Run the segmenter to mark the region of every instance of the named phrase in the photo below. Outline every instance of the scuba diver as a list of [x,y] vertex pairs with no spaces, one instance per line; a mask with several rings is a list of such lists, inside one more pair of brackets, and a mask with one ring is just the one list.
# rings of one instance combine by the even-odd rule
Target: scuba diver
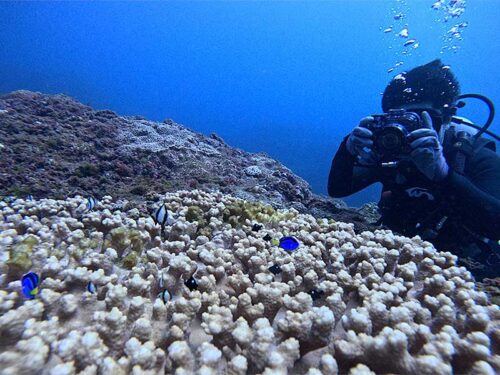
[[[328,194],[333,197],[346,197],[376,182],[381,182],[383,186],[378,208],[381,215],[380,223],[394,231],[410,237],[417,235],[433,244],[439,251],[449,251],[459,256],[477,280],[500,276],[500,158],[496,153],[496,142],[482,135],[488,135],[496,140],[500,138],[488,129],[494,117],[494,105],[487,97],[477,94],[460,95],[459,83],[448,66],[443,65],[439,59],[397,75],[390,82],[383,93],[382,106],[384,113],[367,117],[343,140],[332,162],[328,183]],[[463,99],[480,99],[488,106],[490,113],[484,126],[479,126],[464,118],[457,116],[457,110],[465,105]]]

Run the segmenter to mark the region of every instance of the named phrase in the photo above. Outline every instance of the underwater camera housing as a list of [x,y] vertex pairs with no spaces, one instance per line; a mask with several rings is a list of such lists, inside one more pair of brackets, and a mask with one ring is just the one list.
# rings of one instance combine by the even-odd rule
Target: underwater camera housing
[[364,126],[373,133],[373,150],[377,155],[382,163],[392,162],[401,159],[409,154],[411,150],[407,137],[412,131],[423,127],[423,121],[417,113],[407,111],[403,109],[395,109],[383,114],[373,115],[374,120]]

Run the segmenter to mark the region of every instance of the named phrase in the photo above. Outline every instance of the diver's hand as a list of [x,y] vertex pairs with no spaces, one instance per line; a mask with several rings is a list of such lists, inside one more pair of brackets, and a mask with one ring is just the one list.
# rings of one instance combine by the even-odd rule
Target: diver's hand
[[377,159],[372,149],[373,143],[372,138],[373,134],[370,130],[365,127],[366,125],[374,120],[373,117],[369,116],[362,119],[357,127],[353,129],[346,142],[346,147],[349,153],[354,156],[357,156],[360,164],[365,165],[372,165],[377,163]]
[[430,116],[425,110],[422,114],[422,119],[425,126],[412,132],[408,135],[411,149],[410,157],[413,162],[419,171],[423,174],[430,180],[436,182],[442,181],[448,174],[449,168],[443,153],[443,149],[436,132],[432,126],[432,121]]

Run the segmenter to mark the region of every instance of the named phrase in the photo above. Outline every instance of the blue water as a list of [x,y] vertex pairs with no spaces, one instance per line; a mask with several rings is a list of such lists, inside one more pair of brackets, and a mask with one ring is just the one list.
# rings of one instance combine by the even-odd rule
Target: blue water
[[[380,95],[393,74],[439,58],[451,66],[461,83],[463,92],[482,92],[500,105],[499,35],[500,3],[496,0],[469,0],[464,15],[446,24],[438,20],[439,12],[431,9],[433,1],[421,0],[398,1],[394,0],[339,0],[327,2],[128,2],[70,3],[0,2],[0,93],[26,89],[48,93],[64,93],[96,108],[109,108],[121,114],[139,114],[154,120],[172,119],[202,133],[216,132],[231,145],[253,152],[264,152],[279,160],[310,183],[315,192],[326,194],[326,182],[332,158],[342,138],[366,115],[380,112]],[[381,31],[392,24],[398,32],[407,22],[411,36],[419,39],[420,46],[409,56],[401,57],[403,39]],[[442,37],[454,23],[465,21],[469,24],[463,33],[463,40],[455,43],[459,48],[456,53],[446,50],[441,55]],[[379,188],[375,186],[346,199],[349,204],[356,205],[378,199]],[[463,113],[481,123],[487,114],[480,105],[471,103]],[[393,20],[393,10],[404,10],[406,18],[397,22]],[[389,75],[386,70],[400,60],[405,63]],[[491,129],[500,132],[497,120]]]

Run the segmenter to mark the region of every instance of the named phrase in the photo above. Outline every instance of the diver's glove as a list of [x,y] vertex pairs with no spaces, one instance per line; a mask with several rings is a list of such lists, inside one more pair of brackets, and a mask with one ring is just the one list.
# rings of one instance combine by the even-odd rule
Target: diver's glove
[[428,179],[434,182],[440,182],[448,175],[449,167],[443,154],[443,149],[436,132],[432,126],[432,121],[430,116],[427,112],[423,112],[421,117],[425,126],[412,132],[408,135],[410,142],[410,146],[412,150],[410,154],[410,158],[421,173],[425,175]]
[[346,148],[350,154],[357,157],[360,164],[365,165],[373,165],[377,163],[377,158],[372,149],[373,143],[372,138],[373,134],[370,130],[365,127],[368,123],[374,121],[373,117],[369,116],[362,119],[357,127],[353,129],[346,142]]

